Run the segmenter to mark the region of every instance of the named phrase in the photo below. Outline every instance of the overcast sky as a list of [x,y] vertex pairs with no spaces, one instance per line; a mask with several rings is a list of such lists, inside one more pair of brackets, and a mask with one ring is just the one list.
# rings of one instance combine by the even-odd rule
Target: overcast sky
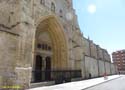
[[118,50],[125,49],[125,0],[73,0],[73,4],[75,9],[76,9],[76,13],[78,17],[79,24],[82,32],[83,32],[84,36],[87,37],[89,36],[91,40],[92,40],[97,44],[98,44],[103,48],[107,49],[108,50],[110,54],[114,51]]

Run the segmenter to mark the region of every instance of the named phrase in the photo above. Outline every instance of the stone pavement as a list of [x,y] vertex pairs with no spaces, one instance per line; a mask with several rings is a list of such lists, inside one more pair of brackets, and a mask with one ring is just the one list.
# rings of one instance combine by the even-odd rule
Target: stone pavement
[[45,86],[36,88],[28,89],[29,90],[77,90],[86,89],[93,86],[106,82],[111,80],[124,76],[122,75],[111,75],[113,76],[108,76],[107,80],[106,78],[105,80],[104,77],[97,78],[86,80],[79,81],[67,83],[60,84],[51,86]]

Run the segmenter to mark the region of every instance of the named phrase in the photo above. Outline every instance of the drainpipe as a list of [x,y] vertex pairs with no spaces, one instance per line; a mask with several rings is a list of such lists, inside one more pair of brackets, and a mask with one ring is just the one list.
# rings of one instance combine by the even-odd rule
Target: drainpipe
[[[90,57],[89,55],[90,59],[92,57],[91,48],[91,42],[88,36],[89,46]],[[89,73],[90,73],[90,72],[89,71]]]
[[106,72],[106,63],[105,65],[106,61],[104,58],[104,50],[102,48],[103,52],[102,50],[103,54],[103,56],[104,64],[105,74]]
[[91,58],[91,45],[89,37],[88,38],[89,44],[89,48],[90,56]]
[[110,75],[112,75],[111,63],[112,62],[108,62],[110,63]]
[[99,49],[98,51],[98,46],[96,46],[97,58],[98,70],[98,76],[100,76],[99,64],[99,58],[98,60],[99,54],[98,53]]
[[84,77],[86,80],[86,67],[85,64],[86,66],[85,61],[85,53],[84,55],[84,69],[85,77]]

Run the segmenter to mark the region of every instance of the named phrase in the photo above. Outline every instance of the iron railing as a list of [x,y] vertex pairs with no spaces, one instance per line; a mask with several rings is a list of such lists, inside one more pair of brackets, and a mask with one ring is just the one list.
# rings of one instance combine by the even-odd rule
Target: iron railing
[[34,70],[33,72],[32,70],[32,75],[33,79],[32,77],[32,83],[40,82],[47,81],[61,81],[62,82],[63,81],[68,82],[72,80],[70,79],[76,78],[80,78],[81,76],[81,70],[48,70],[44,71],[38,70]]

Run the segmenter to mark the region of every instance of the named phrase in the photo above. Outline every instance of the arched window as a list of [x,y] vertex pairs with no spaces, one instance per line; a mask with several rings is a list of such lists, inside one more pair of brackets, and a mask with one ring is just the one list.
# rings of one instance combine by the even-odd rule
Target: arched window
[[51,47],[49,46],[48,45],[48,50],[51,51]]
[[45,0],[40,0],[40,3],[43,5],[45,5]]
[[46,44],[40,44],[39,46],[42,50],[51,51],[51,46],[50,46]]
[[47,50],[47,44],[45,44],[45,50]]
[[55,12],[55,5],[52,1],[51,6],[51,11]]
[[42,49],[44,50],[45,49],[45,45],[43,43],[42,45]]

